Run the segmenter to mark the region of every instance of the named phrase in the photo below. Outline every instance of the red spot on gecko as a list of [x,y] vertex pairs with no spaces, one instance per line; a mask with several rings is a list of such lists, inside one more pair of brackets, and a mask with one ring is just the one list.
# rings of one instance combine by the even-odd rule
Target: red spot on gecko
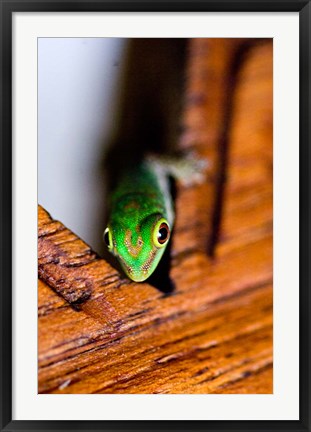
[[128,211],[135,210],[139,209],[140,207],[139,203],[136,202],[138,201],[133,201],[124,206],[124,210]]

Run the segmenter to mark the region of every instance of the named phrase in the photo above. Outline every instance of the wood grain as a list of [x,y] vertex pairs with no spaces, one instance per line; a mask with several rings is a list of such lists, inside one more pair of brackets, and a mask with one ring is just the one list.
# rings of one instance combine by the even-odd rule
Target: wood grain
[[273,333],[272,266],[272,42],[231,39],[194,39],[189,48],[187,84],[184,101],[183,130],[180,141],[180,148],[194,149],[201,155],[209,158],[210,166],[205,184],[186,188],[177,184],[177,220],[173,239],[171,276],[175,284],[173,292],[167,294],[146,283],[133,283],[92,251],[85,243],[59,222],[53,220],[43,208],[39,207],[39,272],[38,295],[39,393],[272,393],[272,337]]

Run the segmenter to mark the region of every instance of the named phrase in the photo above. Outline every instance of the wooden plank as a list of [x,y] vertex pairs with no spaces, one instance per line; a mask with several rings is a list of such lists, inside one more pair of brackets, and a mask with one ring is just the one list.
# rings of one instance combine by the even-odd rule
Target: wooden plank
[[[178,184],[176,229],[174,235],[171,276],[176,289],[168,295],[146,283],[133,283],[97,255],[79,238],[39,207],[39,393],[272,393],[272,387],[272,81],[272,44],[268,41],[255,42],[240,40],[194,40],[190,50],[184,124],[181,148],[195,148],[198,153],[209,157],[213,167],[205,185],[186,189]],[[214,227],[214,212],[220,186],[224,188],[219,224],[219,234],[212,259],[205,253]],[[231,91],[230,112],[226,111],[228,80],[235,85]],[[218,147],[226,128],[227,146]],[[223,184],[223,178],[218,172],[225,167],[227,181]]]

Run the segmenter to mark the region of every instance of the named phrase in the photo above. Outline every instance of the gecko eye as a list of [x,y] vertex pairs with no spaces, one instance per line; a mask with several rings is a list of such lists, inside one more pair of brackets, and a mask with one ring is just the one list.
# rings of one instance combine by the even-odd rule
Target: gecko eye
[[112,249],[113,245],[111,233],[108,227],[107,227],[104,232],[104,237],[103,235],[104,241],[105,243],[108,248],[108,249]]
[[170,231],[169,226],[165,219],[161,218],[156,225],[154,230],[153,239],[155,246],[160,248],[164,246],[167,242],[170,236]]

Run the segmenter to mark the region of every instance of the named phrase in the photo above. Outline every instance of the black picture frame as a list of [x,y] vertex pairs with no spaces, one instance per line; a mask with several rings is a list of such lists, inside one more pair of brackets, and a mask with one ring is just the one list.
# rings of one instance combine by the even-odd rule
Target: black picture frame
[[[213,0],[193,1],[185,0],[152,1],[126,0],[60,1],[30,0],[20,1],[0,0],[1,26],[1,95],[1,202],[1,287],[0,296],[1,318],[1,356],[0,363],[1,431],[34,431],[39,430],[46,431],[85,430],[89,431],[106,430],[179,430],[197,430],[222,431],[237,430],[261,431],[283,430],[311,431],[310,410],[311,405],[310,392],[310,257],[310,126],[310,77],[311,73],[310,62],[310,34],[311,12],[310,1],[294,0]],[[17,12],[74,12],[103,11],[125,12],[130,11],[161,12],[299,12],[300,64],[300,152],[299,156],[300,162],[300,226],[299,230],[300,250],[300,292],[299,296],[300,352],[300,420],[296,421],[55,421],[12,421],[12,13]]]

